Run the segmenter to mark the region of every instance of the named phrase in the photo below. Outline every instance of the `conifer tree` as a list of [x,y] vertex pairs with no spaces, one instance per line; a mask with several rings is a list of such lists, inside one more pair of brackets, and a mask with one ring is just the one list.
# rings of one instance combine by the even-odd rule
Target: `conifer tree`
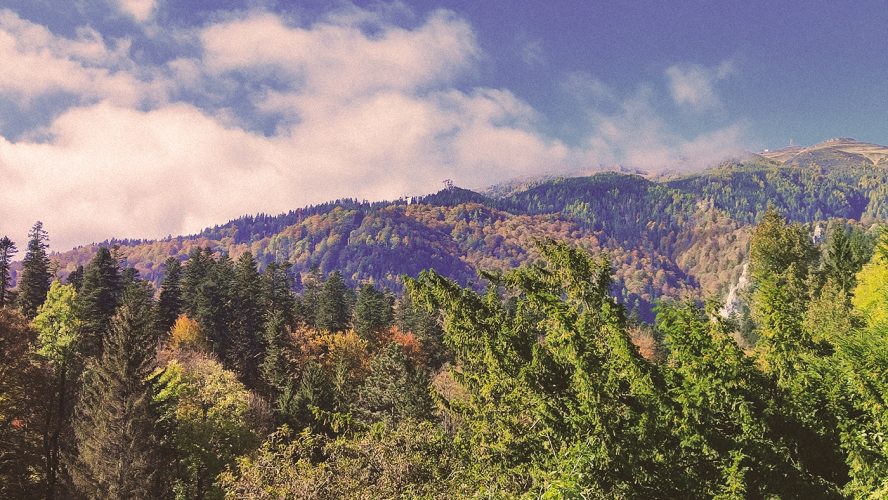
[[48,246],[48,234],[43,228],[42,222],[37,221],[29,233],[29,242],[23,262],[23,268],[18,287],[18,304],[24,315],[29,319],[34,317],[39,306],[44,302],[49,289],[52,275],[50,268],[50,263],[46,250]]
[[428,389],[429,379],[421,369],[405,355],[402,349],[397,343],[391,342],[385,346],[373,360],[370,373],[361,388],[358,405],[361,412],[368,421],[383,421],[394,424],[405,418],[426,419],[432,415],[434,406]]
[[390,294],[380,291],[371,284],[367,283],[360,288],[355,302],[354,315],[354,331],[362,338],[373,344],[378,344],[382,333],[391,327],[394,321],[394,313],[393,309],[394,299]]
[[108,330],[112,318],[118,305],[123,288],[123,282],[119,264],[113,257],[108,248],[103,247],[98,249],[97,253],[90,263],[86,266],[76,305],[77,315],[81,323],[82,333],[80,339],[80,354],[85,358],[100,355],[103,344],[103,337]]
[[16,244],[5,236],[0,239],[0,307],[4,306],[10,303],[10,288],[11,284],[10,265],[12,257],[17,253]]
[[79,291],[82,285],[83,278],[84,272],[84,265],[78,265],[76,269],[69,274],[67,279],[67,283],[73,285],[75,289],[75,291]]
[[248,251],[240,256],[235,265],[235,285],[233,293],[233,309],[231,331],[231,337],[228,356],[236,372],[240,374],[242,381],[249,387],[256,387],[259,381],[259,373],[258,368],[261,361],[262,347],[261,339],[263,323],[261,300],[262,296],[262,286],[255,259]]
[[352,293],[347,287],[339,271],[335,271],[328,276],[321,291],[320,298],[316,313],[316,326],[320,329],[332,332],[340,332],[346,330],[350,323],[353,298]]
[[292,293],[293,280],[290,274],[290,264],[273,262],[267,266],[261,277],[263,308],[266,319],[279,315],[285,325],[292,325],[295,319],[295,300]]
[[158,329],[162,332],[168,332],[182,312],[183,306],[181,285],[182,277],[182,267],[178,259],[171,257],[165,261],[166,274],[162,283],[158,304]]
[[90,498],[127,499],[157,498],[162,495],[161,473],[164,468],[159,459],[159,441],[157,433],[157,411],[152,400],[151,376],[157,340],[156,328],[149,286],[137,284],[127,288],[122,297],[122,303],[112,320],[107,334],[102,336],[104,347],[98,357],[90,360],[83,376],[83,386],[75,413],[74,430],[77,442],[77,454],[72,464],[71,471],[75,483],[82,494]]

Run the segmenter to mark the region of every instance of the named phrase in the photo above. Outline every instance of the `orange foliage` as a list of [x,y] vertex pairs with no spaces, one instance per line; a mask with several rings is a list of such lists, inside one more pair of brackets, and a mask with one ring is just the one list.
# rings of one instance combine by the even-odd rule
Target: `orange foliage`
[[395,326],[390,329],[390,335],[391,341],[399,344],[405,354],[416,362],[421,364],[425,362],[421,341],[415,336],[413,332],[402,332]]

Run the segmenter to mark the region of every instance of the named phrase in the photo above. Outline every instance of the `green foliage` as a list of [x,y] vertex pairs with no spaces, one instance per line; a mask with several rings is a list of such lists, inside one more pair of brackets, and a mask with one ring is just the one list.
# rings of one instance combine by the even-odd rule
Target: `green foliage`
[[346,285],[340,272],[333,272],[327,278],[321,290],[316,311],[315,325],[319,329],[332,332],[339,332],[344,331],[349,327],[352,315],[353,293]]
[[383,333],[389,329],[394,323],[394,297],[390,294],[380,291],[370,283],[363,285],[358,292],[354,309],[354,329],[360,337],[374,344],[379,344]]
[[514,299],[502,302],[493,289],[483,296],[461,288],[433,273],[425,273],[415,282],[407,282],[428,306],[443,311],[446,343],[452,350],[459,369],[451,374],[467,392],[465,399],[449,401],[450,409],[464,421],[478,469],[496,495],[534,491],[544,494],[580,494],[598,496],[667,495],[681,491],[681,474],[670,468],[679,466],[668,454],[677,448],[669,430],[656,426],[664,410],[661,383],[652,368],[641,358],[625,332],[623,312],[610,295],[610,270],[607,262],[596,262],[587,253],[553,242],[540,248],[547,263],[523,268],[503,276],[502,282]]
[[182,267],[179,260],[171,257],[166,260],[164,264],[166,271],[164,279],[161,285],[158,303],[158,329],[163,332],[168,332],[182,312],[183,305],[181,279],[182,281]]
[[39,307],[32,323],[38,332],[38,346],[37,353],[56,365],[62,365],[71,361],[75,351],[80,330],[80,322],[75,313],[75,309],[77,293],[72,285],[63,285],[58,281],[53,281],[44,304]]
[[405,421],[394,427],[377,427],[371,431],[347,438],[330,439],[306,432],[295,436],[285,427],[272,434],[255,454],[239,459],[237,467],[222,474],[220,480],[228,498],[282,499],[297,498],[433,498],[462,497],[472,493],[471,485],[461,482],[462,457],[454,447],[450,436],[430,422]]
[[83,375],[83,385],[75,413],[74,431],[77,444],[77,455],[70,469],[75,483],[83,495],[93,498],[126,499],[153,498],[161,494],[165,486],[162,476],[164,469],[159,459],[158,415],[152,400],[152,385],[149,377],[152,372],[157,338],[153,307],[148,290],[143,287],[131,287],[125,292],[120,308],[112,319],[107,335],[103,335],[104,347],[101,354],[90,361]]
[[884,249],[888,247],[888,232],[884,232],[882,237],[879,250],[873,256],[872,260],[866,264],[856,276],[857,285],[854,290],[852,302],[854,307],[865,319],[868,324],[874,325],[888,322],[888,256]]
[[23,262],[21,277],[18,284],[18,306],[27,318],[33,318],[36,314],[37,309],[44,301],[48,292],[52,275],[50,268],[50,262],[46,252],[48,245],[48,234],[43,228],[42,222],[37,221],[29,232],[29,242]]
[[157,377],[158,390],[155,399],[167,412],[161,417],[172,423],[173,433],[171,441],[180,458],[176,490],[190,498],[215,498],[221,496],[221,492],[213,486],[214,479],[225,467],[234,463],[235,457],[249,452],[259,444],[257,432],[261,422],[256,421],[252,405],[256,404],[254,397],[237,379],[234,373],[224,369],[220,363],[202,355],[192,353],[180,360],[172,359]]
[[395,423],[407,418],[419,420],[428,420],[433,414],[434,406],[430,395],[428,378],[421,368],[405,355],[400,345],[393,342],[386,345],[372,361],[370,371],[361,388],[357,403],[357,409],[367,421]]
[[0,308],[12,302],[10,293],[11,283],[10,264],[13,256],[18,252],[14,242],[5,236],[0,239]]
[[100,248],[93,259],[85,269],[82,283],[77,295],[76,308],[77,316],[81,324],[81,331],[79,351],[84,358],[96,357],[101,354],[104,336],[108,330],[112,318],[120,301],[120,297],[123,290],[123,283],[119,264],[107,248]]
[[[263,329],[262,284],[255,260],[250,253],[244,253],[237,260],[235,266],[235,277],[232,310],[231,339],[226,357],[235,371],[249,387],[258,387],[260,377],[259,369],[262,353],[261,337]],[[284,300],[292,301],[288,293]],[[292,308],[292,307],[286,305],[281,308]]]
[[810,483],[808,471],[804,469],[796,449],[774,424],[774,415],[782,411],[771,397],[778,391],[734,342],[721,322],[711,320],[694,306],[682,304],[661,306],[657,315],[657,328],[663,336],[668,350],[665,373],[674,410],[672,427],[681,440],[683,460],[690,465],[683,490],[692,497],[790,497],[803,494],[818,497],[835,495],[829,488]]

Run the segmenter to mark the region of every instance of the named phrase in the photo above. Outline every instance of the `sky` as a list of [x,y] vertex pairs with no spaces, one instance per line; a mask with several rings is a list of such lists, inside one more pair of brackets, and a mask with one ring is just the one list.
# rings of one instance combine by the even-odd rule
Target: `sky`
[[519,177],[558,173],[579,174],[619,165],[651,171],[702,168],[742,152],[817,142],[839,136],[888,145],[888,1],[828,2],[744,1],[481,1],[345,2],[249,0],[0,0],[0,235],[9,235],[24,250],[29,226],[42,219],[54,251],[111,238],[152,238],[191,233],[245,214],[281,212],[337,198],[392,199],[438,191],[444,178],[475,189]]

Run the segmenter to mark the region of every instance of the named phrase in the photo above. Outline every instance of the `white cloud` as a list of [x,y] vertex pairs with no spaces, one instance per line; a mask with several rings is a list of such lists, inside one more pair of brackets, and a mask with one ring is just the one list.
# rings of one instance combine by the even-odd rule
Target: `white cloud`
[[130,41],[125,39],[115,40],[110,46],[100,34],[91,28],[78,29],[76,40],[56,36],[44,27],[23,19],[8,10],[0,10],[0,58],[3,62],[3,69],[0,73],[0,96],[5,95],[24,100],[24,105],[39,96],[51,93],[67,93],[83,99],[108,99],[127,105],[136,105],[145,99],[161,99],[164,92],[161,82],[145,82],[138,77],[128,56]]
[[114,0],[121,11],[122,12],[130,16],[138,22],[142,23],[148,21],[153,15],[157,7],[158,1],[156,0]]
[[721,102],[715,89],[715,85],[718,81],[723,80],[735,72],[734,64],[730,61],[726,61],[713,68],[708,68],[697,64],[674,65],[665,70],[665,74],[669,83],[674,102],[679,105],[686,105],[696,111],[702,111],[721,107]]
[[[0,136],[0,214],[0,234],[19,235],[20,242],[33,220],[44,220],[55,250],[112,237],[153,237],[192,232],[250,212],[274,213],[343,196],[382,199],[431,192],[447,177],[467,187],[481,187],[513,177],[614,163],[653,168],[696,165],[741,142],[743,127],[729,127],[688,139],[675,135],[654,109],[650,89],[626,98],[589,74],[578,74],[567,83],[590,109],[589,131],[583,144],[573,148],[539,131],[544,117],[510,90],[467,86],[484,57],[470,25],[450,12],[439,11],[407,26],[394,20],[406,18],[402,3],[378,10],[350,7],[311,23],[298,24],[273,13],[257,11],[231,15],[194,32],[176,34],[187,49],[168,62],[140,67],[131,61],[129,40],[107,41],[95,30],[81,29],[74,39],[61,37],[8,11],[0,11],[0,96],[30,99],[62,91],[75,97],[47,126],[14,140]],[[176,95],[199,95],[199,103],[173,102]],[[257,133],[254,122],[266,120],[278,125]],[[608,102],[608,113],[594,107],[599,101]]]
[[[617,104],[616,112],[603,112],[594,107],[590,108],[589,121],[591,132],[582,146],[586,164],[605,166],[615,164],[652,171],[671,170],[685,171],[710,166],[725,158],[742,152],[747,141],[746,128],[742,123],[732,123],[689,138],[675,132],[657,110],[655,104],[657,97],[653,87],[643,85],[637,92],[621,99],[613,97]],[[615,92],[611,91],[607,94],[615,97]]]

